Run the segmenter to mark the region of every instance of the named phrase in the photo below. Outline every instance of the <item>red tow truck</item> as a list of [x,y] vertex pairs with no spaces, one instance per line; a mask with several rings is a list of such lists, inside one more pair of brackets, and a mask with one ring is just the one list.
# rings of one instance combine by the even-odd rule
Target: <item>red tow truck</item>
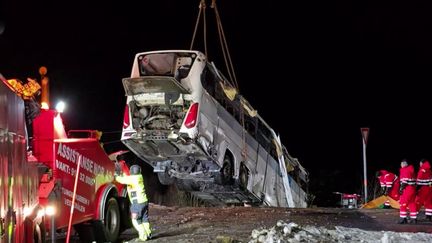
[[[0,74],[0,233],[0,243],[7,242],[44,242],[48,239],[54,242],[60,233],[69,235],[72,230],[78,233],[81,242],[115,242],[122,230],[130,227],[130,221],[126,188],[119,184],[114,182],[114,174],[117,157],[121,152],[108,156],[100,144],[97,131],[89,130],[71,131],[66,135],[60,112],[48,109],[41,109],[34,118],[27,120],[27,125],[31,122],[31,126],[26,127],[26,115],[33,114],[30,110],[34,105],[35,99],[31,96],[23,95],[22,88],[22,82],[15,80],[7,80]],[[26,132],[33,129],[33,137],[29,138]],[[30,81],[25,84],[31,86]]]

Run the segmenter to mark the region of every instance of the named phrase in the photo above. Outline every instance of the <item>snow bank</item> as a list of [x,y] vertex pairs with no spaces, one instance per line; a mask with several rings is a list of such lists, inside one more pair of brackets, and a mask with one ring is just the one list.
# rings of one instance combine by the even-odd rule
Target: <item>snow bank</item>
[[404,233],[385,231],[367,231],[355,228],[349,228],[338,226],[336,226],[334,230],[330,230],[323,227],[307,226],[300,226],[293,222],[287,223],[279,220],[276,225],[269,229],[254,229],[251,234],[252,239],[248,243],[280,243],[287,242],[291,243],[304,242],[351,242],[378,243],[417,242],[431,242],[432,236],[431,234],[423,233]]

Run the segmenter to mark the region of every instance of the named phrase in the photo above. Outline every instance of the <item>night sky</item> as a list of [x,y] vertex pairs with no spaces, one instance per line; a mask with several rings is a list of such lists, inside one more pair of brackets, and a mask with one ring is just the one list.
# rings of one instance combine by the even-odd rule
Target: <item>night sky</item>
[[[432,19],[430,3],[411,1],[265,1],[218,0],[217,2],[234,65],[241,92],[281,137],[289,152],[301,162],[310,172],[312,192],[323,198],[335,191],[360,194],[363,173],[361,127],[371,127],[367,152],[369,178],[381,167],[398,173],[400,159],[406,158],[417,166],[421,158],[432,159],[432,135],[431,108],[432,88],[428,87],[431,79],[432,55]],[[95,3],[88,1],[75,1],[68,3],[61,1],[21,1],[1,0],[0,5],[0,20],[4,29],[0,37],[0,72],[7,78],[39,77],[37,71],[40,65],[47,66],[50,79],[52,104],[61,99],[69,105],[64,115],[66,129],[98,129],[110,134],[110,141],[119,140],[122,121],[125,98],[121,79],[129,75],[135,52],[169,49],[189,49],[198,10],[199,0],[118,1]],[[220,69],[224,70],[212,9],[207,8],[209,57]],[[194,48],[203,51],[202,27]]]

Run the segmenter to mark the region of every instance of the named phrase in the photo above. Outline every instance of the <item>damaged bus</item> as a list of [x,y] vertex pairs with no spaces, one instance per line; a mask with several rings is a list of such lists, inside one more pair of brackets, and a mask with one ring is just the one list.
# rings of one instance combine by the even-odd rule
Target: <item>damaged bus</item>
[[236,185],[256,197],[264,205],[284,207],[306,207],[308,174],[297,159],[290,156],[286,148],[281,143],[279,137],[269,125],[265,122],[244,97],[240,95],[229,80],[199,51],[174,50],[138,53],[135,57],[130,78],[123,78],[123,85],[127,96],[121,141],[142,160],[152,166],[160,181],[164,185],[175,184],[179,189],[188,191],[199,190],[203,191],[212,184],[225,185]]

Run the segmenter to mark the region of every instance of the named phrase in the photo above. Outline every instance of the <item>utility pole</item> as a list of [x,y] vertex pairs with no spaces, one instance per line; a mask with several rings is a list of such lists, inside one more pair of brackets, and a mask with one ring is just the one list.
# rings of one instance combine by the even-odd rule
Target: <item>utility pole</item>
[[362,137],[363,147],[363,164],[364,182],[363,184],[364,188],[364,203],[366,203],[368,202],[367,197],[368,199],[367,182],[367,167],[366,152],[366,148],[369,132],[369,128],[361,128]]

